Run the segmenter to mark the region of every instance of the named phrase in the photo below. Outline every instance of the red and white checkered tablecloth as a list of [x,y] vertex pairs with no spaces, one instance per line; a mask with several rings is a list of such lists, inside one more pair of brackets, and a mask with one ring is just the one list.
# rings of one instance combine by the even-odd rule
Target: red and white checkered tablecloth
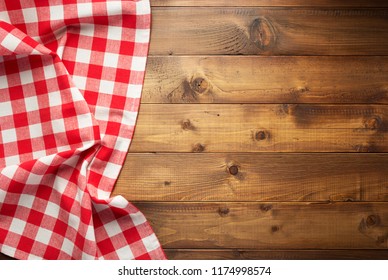
[[156,237],[142,213],[121,196],[110,197],[113,188],[126,156],[134,130],[140,99],[149,44],[150,28],[150,6],[148,0],[22,0],[0,0],[0,251],[8,256],[23,259],[165,259],[164,254]]

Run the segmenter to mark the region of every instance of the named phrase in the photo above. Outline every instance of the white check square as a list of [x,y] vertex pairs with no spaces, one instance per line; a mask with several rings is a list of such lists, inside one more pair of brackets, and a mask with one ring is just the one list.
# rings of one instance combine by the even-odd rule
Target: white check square
[[147,3],[143,1],[140,1],[136,2],[136,15],[145,15],[150,14],[151,10],[150,11],[150,7],[151,6],[147,5]]
[[127,93],[126,96],[132,98],[140,98],[141,96],[142,89],[142,85],[129,84],[127,89]]
[[150,29],[136,29],[135,38],[135,42],[138,43],[148,43],[149,41],[150,33]]
[[117,68],[119,60],[119,55],[114,53],[110,53],[106,52],[104,55],[104,57],[103,66],[108,67]]
[[115,179],[117,178],[119,174],[121,169],[121,165],[119,165],[109,162],[107,162],[106,166],[103,173],[103,176],[113,179]]
[[24,18],[24,22],[27,23],[31,23],[38,22],[38,17],[37,12],[35,8],[24,8],[26,9],[22,9],[23,16]]
[[8,33],[4,38],[1,43],[2,46],[12,52],[14,52],[19,45],[20,44],[20,40],[16,37],[14,36],[10,33]]
[[108,16],[119,15],[123,14],[122,13],[122,6],[121,1],[108,1],[106,2],[107,8],[107,12]]
[[118,234],[122,233],[122,229],[121,228],[116,220],[114,220],[110,222],[109,223],[104,225],[104,227],[109,237],[112,237],[117,235]]
[[26,107],[26,111],[29,112],[38,110],[39,108],[38,100],[36,96],[30,96],[32,97],[28,97],[24,98],[25,105]]
[[88,112],[87,114],[79,115],[77,115],[77,120],[79,129],[85,128],[92,127],[92,124],[93,125],[91,116]]
[[107,39],[114,40],[121,40],[122,36],[122,27],[112,26],[108,26],[108,30]]
[[91,55],[91,51],[86,49],[82,49],[81,48],[77,49],[76,57],[76,61],[88,64],[90,61]]
[[69,240],[70,239],[64,238],[62,245],[61,250],[62,251],[66,253],[71,256],[72,256],[72,255],[74,248],[74,243]]
[[35,198],[33,195],[23,194],[21,194],[18,203],[19,206],[23,206],[30,209],[32,208]]
[[0,75],[0,89],[4,89],[8,88],[8,81],[7,76],[3,75]]
[[15,165],[20,163],[20,157],[17,155],[13,156],[5,157],[5,161],[7,166],[11,165]]
[[50,240],[53,232],[44,228],[40,227],[35,238],[35,240],[44,244],[47,245],[50,243]]
[[48,79],[54,78],[58,75],[56,75],[56,70],[54,65],[52,64],[48,64],[50,65],[47,65],[43,67],[45,79],[47,80]]
[[57,218],[60,210],[60,207],[56,204],[49,201],[47,204],[45,211],[45,215],[48,215],[52,217]]
[[51,5],[53,6],[49,6],[50,12],[50,19],[53,20],[63,20],[64,18],[64,12],[63,5]]
[[77,3],[77,10],[79,18],[88,17],[92,16],[93,14],[93,7],[92,3]]
[[113,81],[101,80],[100,82],[99,91],[100,93],[113,94],[115,83]]
[[40,123],[37,124],[29,125],[29,130],[31,139],[32,138],[38,138],[43,136],[43,134],[42,127]]
[[133,56],[132,59],[131,70],[138,71],[143,71],[145,70],[146,62],[146,57],[141,57]]
[[125,246],[121,248],[117,250],[116,249],[116,254],[118,255],[120,260],[129,260],[134,259],[134,255],[133,255],[132,251],[129,246]]
[[26,225],[26,222],[17,218],[13,218],[12,222],[11,223],[11,227],[10,225],[9,231],[10,231],[14,233],[22,235],[23,232]]
[[10,23],[10,19],[8,15],[8,12],[6,11],[0,11],[0,20],[3,21]]
[[83,76],[79,76],[73,75],[72,77],[73,81],[77,88],[82,89],[82,90],[86,89],[87,78]]
[[25,85],[28,84],[33,83],[34,79],[33,78],[32,71],[28,70],[26,71],[19,72],[20,80],[21,80],[21,84]]
[[50,92],[48,95],[49,99],[49,103],[50,107],[58,106],[62,104],[61,93],[58,91],[54,91],[56,92]]
[[16,131],[15,129],[6,129],[8,130],[3,130],[1,131],[2,137],[2,142],[4,143],[8,143],[15,142],[17,140],[17,136]]
[[151,234],[151,235],[142,239],[142,241],[148,253],[158,248],[159,247],[159,243],[155,235],[156,234]]
[[4,101],[6,102],[0,102],[0,117],[9,116],[13,114],[12,105],[13,104],[9,101]]

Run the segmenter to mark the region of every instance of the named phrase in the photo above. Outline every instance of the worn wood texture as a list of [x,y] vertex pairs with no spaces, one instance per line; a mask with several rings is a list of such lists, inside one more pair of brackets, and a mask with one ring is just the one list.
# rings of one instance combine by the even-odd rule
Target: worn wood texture
[[174,260],[235,260],[233,259],[242,260],[334,260],[387,260],[388,250],[281,250],[283,251],[275,250],[228,250],[218,249],[220,250],[212,249],[166,249],[165,252],[168,258]]
[[381,0],[362,1],[306,0],[153,0],[153,22],[150,51],[141,108],[133,142],[114,194],[120,194],[134,202],[150,221],[169,258],[176,259],[388,259],[388,208],[387,135],[388,67],[388,2]]
[[142,104],[135,136],[130,151],[135,152],[281,152],[388,152],[387,131],[388,107],[380,105],[338,105],[282,104],[278,105],[270,104],[259,105],[255,104],[231,105],[205,104]]
[[154,7],[153,12],[153,24],[150,51],[150,55],[206,55],[239,54],[272,55],[388,55],[388,9],[353,9],[263,8],[214,8],[208,7],[162,8]]
[[337,57],[270,57],[248,56],[239,57],[231,56],[199,56],[182,56],[149,57],[142,100],[143,103],[369,103],[388,103],[388,84],[386,80],[388,76],[388,57],[341,56]]
[[136,205],[148,218],[164,248],[181,249],[195,248],[200,249],[216,248],[259,249],[269,250],[274,249],[284,250],[293,249],[381,249],[388,250],[388,203],[361,203],[357,202],[343,203],[268,203],[191,203],[173,202],[169,203],[153,202],[151,203],[137,203]]
[[130,201],[388,201],[388,154],[237,154],[233,153],[207,154],[188,154],[174,153],[172,154],[129,154],[115,189],[115,194],[120,194],[124,196]]
[[204,7],[219,6],[240,7],[247,6],[287,6],[291,7],[296,6],[321,7],[388,7],[387,1],[383,0],[340,0],[342,1],[334,0],[317,0],[313,1],[309,0],[240,0],[236,1],[226,0],[151,0],[151,4],[153,7],[164,6],[192,6],[196,7],[200,6]]

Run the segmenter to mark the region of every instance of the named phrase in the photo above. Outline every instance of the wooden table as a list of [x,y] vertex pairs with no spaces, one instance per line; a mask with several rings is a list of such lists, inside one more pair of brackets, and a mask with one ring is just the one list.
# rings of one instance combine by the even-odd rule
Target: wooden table
[[388,259],[388,55],[388,0],[237,0],[151,0],[153,8],[152,39],[141,109],[133,143],[114,193],[123,195],[138,206],[150,221],[170,259]]
[[138,206],[150,221],[170,259],[353,259],[388,258],[388,106],[388,12],[388,2],[376,0],[361,1],[308,0],[152,0],[153,21],[150,54],[138,124],[129,154],[114,193],[123,195]]

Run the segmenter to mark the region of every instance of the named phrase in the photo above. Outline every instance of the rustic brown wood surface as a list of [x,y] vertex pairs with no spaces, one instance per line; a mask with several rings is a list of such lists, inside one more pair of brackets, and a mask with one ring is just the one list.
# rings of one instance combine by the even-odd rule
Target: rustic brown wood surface
[[388,9],[365,9],[289,8],[265,8],[199,7],[154,7],[153,12],[153,26],[151,36],[152,43],[150,49],[150,55],[215,55],[230,54],[291,55],[388,55]]
[[334,259],[349,260],[360,259],[358,260],[372,259],[387,260],[387,250],[281,250],[283,251],[275,250],[249,250],[223,249],[219,250],[215,249],[210,250],[202,249],[166,249],[165,252],[168,258],[172,259],[195,260],[232,260],[236,259],[241,260],[329,260]]
[[149,58],[148,63],[142,101],[144,103],[368,103],[388,103],[388,57],[370,56],[336,56],[290,57],[278,56],[274,57],[252,56],[242,56],[237,58],[233,56],[158,56]]
[[148,218],[164,248],[184,249],[191,248],[198,248],[207,249],[211,248],[262,249],[379,249],[387,251],[388,229],[388,203],[368,202],[329,203],[317,202],[313,203],[277,202],[247,202],[243,203],[231,202],[204,203],[158,202],[136,203]]
[[388,107],[384,105],[331,105],[291,104],[195,104],[142,104],[139,118],[139,125],[136,129],[136,134],[131,147],[131,152],[388,152],[387,131]]
[[388,7],[388,3],[384,0],[340,0],[342,1],[334,0],[313,0],[315,1],[307,0],[240,0],[236,1],[226,0],[151,0],[151,4],[153,7],[164,6],[192,6],[196,7],[201,6],[205,7],[214,6],[228,6],[232,7],[253,6],[307,6],[326,7],[324,6],[333,7]]
[[218,154],[204,153],[189,154],[185,153],[143,154],[130,153],[128,156],[122,172],[115,189],[115,193],[123,195],[130,201],[254,201],[388,201],[388,154],[270,154],[222,153]]
[[153,22],[150,53],[138,122],[130,151],[114,192],[134,202],[150,221],[169,258],[176,259],[388,259],[388,137],[388,82],[388,16],[388,1],[280,0],[244,0],[240,1],[212,0],[153,0]]
[[114,192],[132,201],[147,216],[170,259],[388,259],[388,0],[240,0],[151,0],[153,17],[150,51],[141,107],[132,146]]

